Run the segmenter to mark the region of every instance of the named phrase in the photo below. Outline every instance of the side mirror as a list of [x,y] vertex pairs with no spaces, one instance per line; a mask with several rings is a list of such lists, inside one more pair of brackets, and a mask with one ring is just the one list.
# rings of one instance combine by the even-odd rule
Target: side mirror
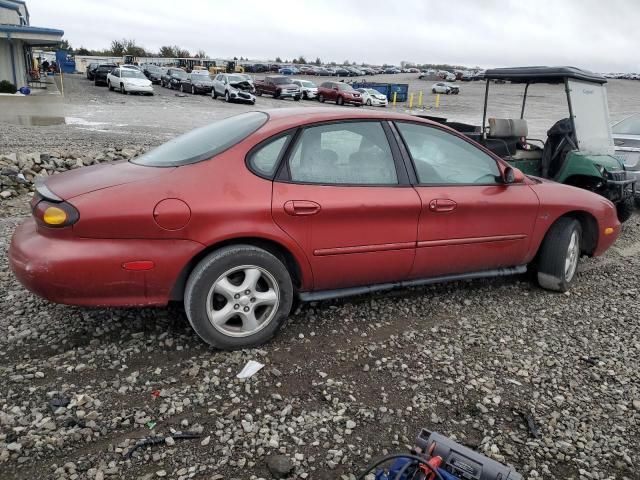
[[337,87],[333,87],[333,90],[337,91],[340,89]]
[[503,175],[503,180],[505,184],[510,184],[523,183],[525,178],[523,173],[518,169],[514,167],[508,167],[504,168]]

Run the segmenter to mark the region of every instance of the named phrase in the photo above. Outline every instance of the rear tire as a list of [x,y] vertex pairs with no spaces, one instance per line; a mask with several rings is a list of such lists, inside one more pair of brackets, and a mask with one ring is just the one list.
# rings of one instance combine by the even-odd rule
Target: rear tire
[[319,93],[318,100],[320,103],[324,103],[325,101],[324,95],[320,94]]
[[540,249],[539,256],[537,278],[539,285],[545,289],[562,292],[567,291],[575,278],[581,250],[582,232],[581,225],[577,220],[563,216],[553,224],[547,233]]
[[436,89],[434,89],[436,88],[432,89],[432,93],[435,94],[436,94]]
[[217,93],[215,89],[215,87],[212,91],[212,99],[216,100],[217,98]]
[[191,94],[194,95],[196,94],[195,88],[192,84],[191,89]]
[[[190,323],[202,340],[216,348],[230,350],[258,346],[270,340],[286,321],[291,310],[294,292],[290,274],[284,264],[271,253],[250,245],[235,245],[222,248],[211,253],[198,264],[190,275],[185,289],[184,302],[185,310]],[[245,272],[254,273],[253,280]],[[261,296],[264,306],[255,302],[260,302]]]
[[366,103],[367,106],[372,106],[372,104],[371,99],[368,99]]
[[[632,215],[634,210],[634,199],[631,197],[629,197],[624,200],[616,204],[617,216],[619,221],[622,223],[626,222]],[[636,197],[635,202],[638,202],[638,199]]]
[[182,84],[180,84],[179,91],[182,93],[184,93],[184,88]]

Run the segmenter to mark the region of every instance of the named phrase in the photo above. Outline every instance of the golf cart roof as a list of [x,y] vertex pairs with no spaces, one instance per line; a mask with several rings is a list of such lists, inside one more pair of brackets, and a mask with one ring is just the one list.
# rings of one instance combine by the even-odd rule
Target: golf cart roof
[[566,78],[571,78],[582,81],[603,84],[608,82],[603,76],[584,70],[568,66],[556,67],[535,66],[531,67],[498,68],[486,70],[484,77],[487,79],[499,79],[509,81],[513,83],[540,83],[555,84],[564,83]]

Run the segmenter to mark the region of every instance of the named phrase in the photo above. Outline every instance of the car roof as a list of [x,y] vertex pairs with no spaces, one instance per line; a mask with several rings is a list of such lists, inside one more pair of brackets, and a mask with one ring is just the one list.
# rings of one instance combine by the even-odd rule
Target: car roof
[[342,109],[327,107],[293,107],[289,108],[281,108],[269,110],[265,112],[270,116],[266,126],[274,132],[294,127],[299,125],[346,120],[407,120],[441,127],[443,126],[435,122],[412,115],[400,113],[388,112],[383,112],[365,109]]
[[546,66],[532,66],[530,67],[518,67],[487,69],[484,76],[487,79],[495,79],[508,80],[514,83],[544,83],[553,84],[564,83],[565,78],[571,78],[588,82],[602,84],[608,82],[603,76],[589,71],[569,66],[550,67]]

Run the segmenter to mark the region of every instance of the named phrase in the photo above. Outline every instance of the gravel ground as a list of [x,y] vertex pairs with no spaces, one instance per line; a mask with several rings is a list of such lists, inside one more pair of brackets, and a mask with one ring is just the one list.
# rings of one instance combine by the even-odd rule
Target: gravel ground
[[[211,480],[277,478],[268,468],[293,468],[292,479],[352,479],[373,458],[389,452],[406,452],[421,427],[435,430],[513,466],[527,478],[636,479],[640,456],[640,283],[640,215],[636,214],[624,227],[621,239],[603,258],[583,260],[575,287],[567,294],[554,294],[535,287],[526,276],[449,284],[302,306],[276,339],[262,348],[229,353],[212,350],[197,339],[179,306],[162,309],[86,309],[51,304],[26,292],[12,276],[4,254],[0,255],[0,441],[0,479],[202,478]],[[2,148],[13,151],[25,145],[37,151],[43,135],[28,140],[28,131],[46,132],[44,145],[63,146],[62,133],[69,139],[68,148],[97,149],[102,142],[156,143],[173,131],[162,122],[144,128],[150,111],[139,105],[140,114],[123,133],[84,131],[77,126],[19,127],[4,124]],[[28,214],[28,196],[22,195],[0,203],[0,249],[5,253],[14,227]],[[249,359],[267,365],[253,377],[242,381],[235,377]],[[179,98],[193,104],[193,117],[203,120],[198,105],[211,99]],[[165,101],[161,98],[122,97],[136,102]],[[183,115],[177,115],[176,130],[189,126]],[[245,107],[212,103],[219,111]],[[149,436],[153,444],[133,448]],[[80,108],[72,103],[60,108]]]

